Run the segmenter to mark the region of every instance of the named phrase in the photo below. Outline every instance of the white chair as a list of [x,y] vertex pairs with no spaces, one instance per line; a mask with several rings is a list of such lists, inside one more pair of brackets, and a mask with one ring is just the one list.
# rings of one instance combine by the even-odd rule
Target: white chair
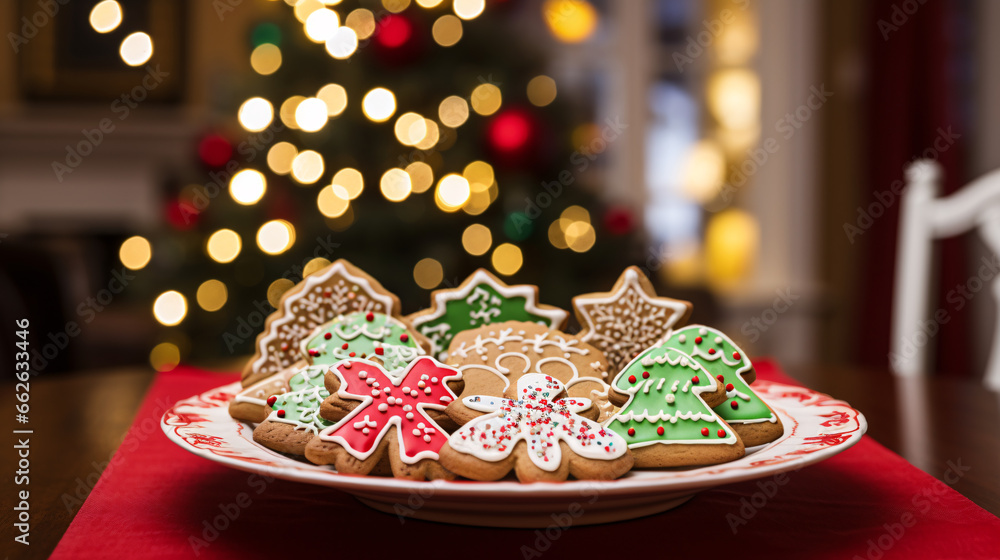
[[[940,165],[930,160],[917,160],[906,169],[907,187],[901,198],[901,214],[892,319],[892,335],[890,361],[893,372],[903,376],[920,376],[928,373],[929,354],[928,349],[941,326],[936,323],[935,312],[930,311],[936,284],[934,261],[934,240],[950,237],[978,228],[988,247],[996,254],[1000,254],[1000,170],[982,176],[955,193],[939,198],[942,171]],[[991,389],[1000,390],[1000,323],[995,328],[984,384]],[[1000,274],[996,274],[991,283],[994,299],[1000,307]]]

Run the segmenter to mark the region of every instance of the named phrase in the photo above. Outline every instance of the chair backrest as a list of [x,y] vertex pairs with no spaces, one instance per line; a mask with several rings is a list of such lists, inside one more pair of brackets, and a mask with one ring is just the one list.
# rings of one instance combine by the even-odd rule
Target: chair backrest
[[[942,176],[941,166],[931,160],[917,160],[906,169],[907,186],[902,196],[892,320],[892,334],[890,364],[893,371],[899,375],[914,376],[928,374],[929,348],[935,335],[940,329],[941,315],[947,310],[931,310],[932,295],[936,285],[934,240],[960,234],[977,227],[992,252],[1000,253],[1000,170],[992,172],[974,181],[952,195],[939,198]],[[995,327],[992,347],[984,383],[991,388],[1000,390],[1000,323]],[[992,286],[996,302],[1000,305],[1000,275],[996,275]]]

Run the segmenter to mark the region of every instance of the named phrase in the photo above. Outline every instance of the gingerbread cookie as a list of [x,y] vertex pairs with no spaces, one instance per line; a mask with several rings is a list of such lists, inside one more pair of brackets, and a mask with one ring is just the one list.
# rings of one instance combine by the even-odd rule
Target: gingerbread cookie
[[400,370],[421,355],[425,355],[429,344],[425,338],[412,332],[412,327],[403,320],[380,313],[370,312],[355,312],[340,316],[319,327],[300,343],[302,353],[310,363],[331,365],[346,359],[356,358],[367,359],[383,364],[389,370]]
[[433,345],[432,354],[442,362],[447,362],[447,350],[455,334],[485,325],[509,321],[520,321],[537,323],[552,329],[562,329],[568,318],[568,313],[560,308],[538,303],[538,288],[530,285],[509,286],[484,269],[478,269],[456,288],[436,290],[432,294],[432,308],[412,314],[407,317],[418,331],[429,339]]
[[615,432],[576,414],[593,405],[586,399],[567,397],[562,383],[553,377],[540,374],[526,374],[517,379],[516,389],[509,390],[504,398],[477,395],[464,398],[465,406],[489,413],[470,422],[451,435],[440,453],[441,464],[450,471],[475,480],[499,480],[513,469],[521,482],[562,481],[572,474],[575,478],[608,480],[618,478],[632,468],[633,461],[625,440]]
[[601,350],[607,358],[611,372],[617,373],[636,355],[653,345],[671,329],[684,324],[691,314],[692,306],[689,302],[657,296],[651,282],[639,268],[633,266],[627,268],[615,283],[610,292],[587,294],[573,298],[573,306],[577,317],[583,328],[578,335],[582,341],[589,343]]
[[[490,395],[499,397],[524,374],[534,373],[549,375],[566,384],[581,378],[592,379],[597,385],[604,385],[607,374],[607,361],[602,353],[574,336],[533,323],[509,321],[462,332],[455,336],[449,348],[448,364],[458,368],[463,372],[465,384],[463,395]],[[448,406],[447,414],[461,425],[480,415],[481,411],[470,409],[460,400]],[[590,398],[591,387],[581,385],[570,393],[571,396]],[[598,408],[584,412],[585,417],[597,418]]]
[[275,312],[268,316],[262,333],[257,337],[254,355],[242,372],[242,383],[245,388],[290,366],[299,360],[300,343],[318,327],[339,316],[357,311],[382,313],[393,316],[399,316],[400,306],[398,298],[384,288],[373,278],[343,259],[339,259],[326,267],[308,276],[283,295]]
[[623,436],[634,455],[636,467],[666,467],[713,464],[738,459],[744,455],[744,444],[736,433],[711,409],[723,403],[726,397],[725,387],[695,359],[667,345],[653,347],[633,359],[612,381],[611,400],[622,407],[605,425]]
[[747,447],[765,444],[775,440],[783,434],[783,427],[775,412],[748,386],[757,378],[753,366],[744,352],[725,334],[713,328],[696,325],[680,329],[669,334],[664,345],[681,351],[695,360],[726,389],[726,401],[713,410],[730,425]]
[[318,432],[332,424],[319,415],[320,403],[330,395],[324,385],[324,376],[330,366],[309,366],[302,369],[289,379],[289,392],[270,396],[266,402],[271,411],[267,418],[254,429],[253,436],[254,441],[273,450],[294,455],[304,455],[306,446]]
[[287,392],[289,388],[289,380],[308,365],[305,361],[301,361],[245,388],[230,401],[229,408],[229,415],[237,420],[253,423],[262,423],[272,411],[266,401],[272,396]]
[[323,430],[306,447],[305,456],[316,464],[333,464],[339,472],[351,474],[369,474],[387,455],[393,476],[416,480],[443,478],[450,479],[455,476],[440,466],[438,452],[447,440],[446,432],[426,413],[431,410],[442,410],[457,397],[447,384],[460,378],[461,374],[429,357],[420,357],[398,375],[392,376],[379,365],[363,360],[349,360],[339,363],[333,370],[340,380],[338,391],[332,398],[360,401],[359,405],[337,423]]

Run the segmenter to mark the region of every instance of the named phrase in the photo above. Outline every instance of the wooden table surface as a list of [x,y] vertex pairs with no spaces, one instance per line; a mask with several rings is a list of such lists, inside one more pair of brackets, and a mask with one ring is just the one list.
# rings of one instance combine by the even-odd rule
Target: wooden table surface
[[[980,384],[945,378],[898,380],[885,371],[814,366],[787,369],[788,374],[810,387],[847,401],[864,413],[869,423],[869,435],[939,479],[951,465],[969,469],[953,488],[987,510],[1000,517],[1000,395],[984,390]],[[13,543],[14,510],[5,506],[0,513],[3,530],[4,549],[13,552],[13,558],[45,558],[52,551],[128,430],[154,374],[146,368],[42,376],[31,381],[31,464],[30,481],[31,517],[30,548]],[[2,492],[4,504],[11,503],[18,490],[11,475],[16,469],[15,453],[4,453]],[[13,385],[8,385],[0,395],[0,409],[11,411],[15,404]],[[13,434],[7,428],[3,448],[12,450]]]

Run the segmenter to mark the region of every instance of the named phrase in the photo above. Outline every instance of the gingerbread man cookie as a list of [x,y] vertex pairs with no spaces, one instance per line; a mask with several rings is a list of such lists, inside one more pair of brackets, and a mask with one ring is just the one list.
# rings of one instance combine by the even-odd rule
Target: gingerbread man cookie
[[336,365],[333,370],[340,380],[338,391],[332,398],[360,401],[359,405],[335,424],[323,430],[306,447],[305,456],[316,464],[332,464],[339,472],[353,474],[368,474],[387,456],[394,477],[418,480],[455,477],[440,466],[438,452],[447,440],[447,434],[427,413],[431,410],[442,410],[457,397],[447,383],[460,379],[461,374],[429,357],[420,357],[397,375],[391,375],[379,365],[363,360],[346,360]]
[[621,408],[605,425],[622,435],[634,453],[636,467],[666,467],[714,464],[738,459],[744,455],[744,445],[738,435],[712,409],[726,400],[725,387],[695,359],[667,345],[653,347],[633,359],[613,380],[611,398]]
[[578,415],[579,411],[591,407],[587,399],[567,397],[562,383],[553,377],[540,374],[527,374],[518,378],[516,388],[508,391],[504,398],[477,395],[464,398],[466,406],[489,413],[470,422],[451,435],[440,453],[440,459],[445,468],[462,476],[476,480],[498,480],[513,469],[521,482],[562,481],[571,475],[579,479],[616,479],[632,468],[633,461],[625,440],[613,431]]
[[[509,386],[522,376],[531,373],[539,373],[552,376],[572,388],[576,386],[573,382],[579,379],[589,379],[591,384],[581,385],[570,392],[571,396],[590,398],[592,389],[606,389],[607,361],[600,351],[574,336],[533,323],[509,321],[462,332],[455,336],[449,349],[448,364],[458,368],[463,372],[465,385],[462,395],[489,395],[500,397]],[[483,413],[466,406],[463,401],[457,401],[447,408],[448,415],[461,425]],[[587,409],[583,416],[598,418],[599,408]],[[606,404],[605,400],[595,403],[599,406]]]
[[744,352],[724,333],[709,327],[695,325],[680,329],[669,334],[664,345],[681,351],[695,360],[726,389],[726,401],[714,408],[715,412],[730,425],[748,447],[765,444],[775,440],[783,434],[783,426],[775,413],[749,386],[757,377],[751,362]]
[[447,361],[447,350],[455,334],[485,325],[509,321],[521,321],[537,323],[552,329],[562,329],[568,318],[568,313],[560,308],[538,303],[538,287],[529,285],[509,286],[484,269],[478,269],[456,288],[436,290],[432,294],[432,308],[409,315],[407,318],[421,334],[427,337],[433,345],[432,354],[443,362]]
[[257,338],[255,345],[255,353],[242,372],[242,385],[246,387],[283,370],[299,360],[299,344],[318,327],[339,316],[357,311],[380,313],[398,317],[400,310],[399,298],[384,288],[373,278],[341,258],[307,277],[283,295],[275,312],[268,316],[263,331]]
[[615,283],[610,292],[587,294],[573,298],[573,306],[582,329],[578,335],[581,340],[599,348],[607,357],[611,372],[616,373],[634,357],[654,344],[672,328],[683,325],[690,316],[693,307],[689,302],[657,296],[651,282],[639,268],[633,266],[627,268]]

